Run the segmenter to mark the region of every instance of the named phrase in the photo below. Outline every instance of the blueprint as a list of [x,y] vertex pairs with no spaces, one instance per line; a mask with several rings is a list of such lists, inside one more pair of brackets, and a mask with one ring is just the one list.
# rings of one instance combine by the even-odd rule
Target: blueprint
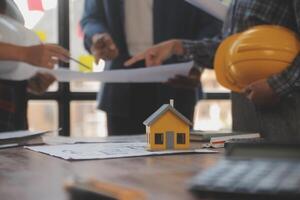
[[180,154],[193,153],[216,153],[216,151],[205,149],[178,150],[156,151],[146,151],[146,143],[142,142],[137,142],[135,143],[107,143],[85,144],[74,144],[64,145],[42,146],[38,146],[24,147],[30,150],[42,153],[61,158],[67,160],[80,160],[103,159],[108,159],[118,158],[135,157],[146,156],[165,155]]

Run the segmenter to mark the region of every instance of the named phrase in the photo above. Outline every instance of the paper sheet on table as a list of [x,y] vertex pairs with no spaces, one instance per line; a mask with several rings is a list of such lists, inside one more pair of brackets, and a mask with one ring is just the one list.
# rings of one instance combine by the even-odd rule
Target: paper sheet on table
[[17,146],[24,145],[37,144],[41,144],[43,143],[40,136],[44,134],[50,133],[56,131],[48,131],[38,132],[34,132],[27,130],[23,130],[21,131],[3,132],[0,133],[0,148],[3,148],[10,147],[10,145],[14,146],[19,145]]
[[50,145],[72,144],[76,144],[93,143],[129,143],[142,142],[146,142],[146,139],[145,135],[137,135],[123,136],[119,136],[99,137],[72,137],[56,136],[52,136],[46,135],[42,137],[44,143]]
[[45,132],[34,132],[27,130],[23,130],[25,131],[19,131],[5,132],[1,132],[0,135],[0,140],[17,139],[30,137],[44,134],[48,132],[49,131]]
[[79,144],[65,145],[43,146],[39,146],[25,147],[27,149],[42,153],[61,158],[67,160],[80,160],[103,159],[109,159],[118,158],[135,157],[147,156],[164,155],[181,154],[190,153],[216,153],[216,151],[206,149],[188,150],[172,150],[155,152],[151,152],[146,150],[146,143],[104,143],[100,144]]
[[195,6],[206,12],[211,15],[220,20],[223,21],[225,20],[228,10],[228,6],[224,4],[219,0],[186,0],[186,1]]
[[51,70],[38,68],[27,65],[28,66],[19,67],[16,69],[7,73],[0,73],[0,79],[13,80],[24,80],[28,79],[38,72],[45,72],[53,74],[59,82],[80,81],[95,81],[115,83],[137,83],[160,82],[167,82],[171,78],[177,75],[187,75],[193,66],[193,62],[188,62],[186,63],[172,64],[153,67],[133,69],[115,70],[99,72],[87,73],[72,71],[68,69],[64,69],[60,68],[55,70]]

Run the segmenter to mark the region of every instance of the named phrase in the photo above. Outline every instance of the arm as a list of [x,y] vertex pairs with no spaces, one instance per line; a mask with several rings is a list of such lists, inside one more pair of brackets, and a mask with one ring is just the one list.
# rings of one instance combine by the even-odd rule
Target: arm
[[90,51],[92,44],[92,39],[94,35],[104,33],[108,33],[106,17],[105,16],[105,11],[104,7],[103,2],[102,0],[85,0],[84,7],[84,11],[83,16],[80,23],[84,33],[84,43],[86,50],[90,52]]
[[183,60],[191,60],[191,59],[195,61],[195,67],[200,68],[204,67],[208,68],[212,68],[213,64],[214,55],[221,41],[219,38],[215,38],[211,39],[205,39],[198,41],[181,40],[175,39],[166,41],[156,45],[148,49],[144,52],[134,56],[132,58],[125,62],[125,66],[129,66],[141,60],[145,60],[147,66],[154,66],[161,65],[164,61],[168,59],[174,55],[183,57]]
[[[300,87],[300,54],[298,54],[298,55],[294,60],[292,64],[285,70],[282,73],[272,76],[266,80],[270,86],[278,96],[286,96],[293,92],[295,89],[299,89]],[[294,10],[294,14],[296,18],[297,28],[299,36],[300,34],[300,15],[299,11],[300,7],[300,1],[294,0],[293,0],[292,5]]]
[[[284,97],[289,95],[296,90],[300,88],[300,54],[298,54],[292,63],[287,69],[280,73],[269,77],[270,78],[260,80],[253,83],[248,86],[243,90],[248,99],[257,105],[266,107],[267,106],[274,106],[279,102],[281,97]],[[296,0],[291,1],[291,6],[294,10],[294,15],[296,18],[296,22],[298,30],[298,35],[300,32],[300,13],[298,12],[300,8],[300,2]]]
[[86,0],[85,3],[84,14],[81,21],[81,25],[83,29],[84,33],[84,43],[86,50],[90,52],[95,58],[96,63],[98,63],[100,59],[111,60],[117,57],[119,53],[119,51],[113,40],[108,32],[107,25],[107,20],[105,14],[104,2],[101,0]]
[[25,57],[25,47],[23,47],[16,45],[0,42],[0,60],[10,60],[19,61],[21,62],[26,60]]
[[59,60],[66,62],[68,61],[69,56],[69,52],[63,48],[57,45],[51,44],[43,44],[32,46],[22,46],[6,43],[0,42],[0,60],[6,60],[24,62],[33,65],[46,68],[53,68],[55,64],[57,64]]
[[206,68],[213,69],[214,56],[221,42],[221,37],[215,37],[213,38],[208,38],[197,41],[193,41],[185,40],[182,41],[183,51],[184,52],[183,56],[186,58],[190,58],[194,60],[195,64],[195,66],[200,68],[202,67]]

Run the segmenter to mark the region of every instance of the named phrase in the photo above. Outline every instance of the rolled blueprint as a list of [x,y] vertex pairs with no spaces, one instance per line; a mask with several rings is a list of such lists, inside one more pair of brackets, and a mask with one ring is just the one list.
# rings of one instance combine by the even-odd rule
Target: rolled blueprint
[[222,21],[224,21],[226,17],[228,9],[228,6],[224,4],[219,0],[186,0],[186,1],[195,6],[208,13],[209,14]]

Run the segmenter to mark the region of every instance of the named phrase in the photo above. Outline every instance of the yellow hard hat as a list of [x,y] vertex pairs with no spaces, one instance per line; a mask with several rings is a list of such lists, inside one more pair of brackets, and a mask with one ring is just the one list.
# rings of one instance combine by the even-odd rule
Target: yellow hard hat
[[290,65],[298,54],[300,49],[300,45],[298,37],[295,33],[288,29],[280,26],[264,25],[256,26],[244,32],[233,35],[224,40],[218,49],[216,55],[215,54],[214,67],[218,82],[223,86],[235,92],[239,92],[248,85],[258,80],[267,78],[272,75],[280,73]]

